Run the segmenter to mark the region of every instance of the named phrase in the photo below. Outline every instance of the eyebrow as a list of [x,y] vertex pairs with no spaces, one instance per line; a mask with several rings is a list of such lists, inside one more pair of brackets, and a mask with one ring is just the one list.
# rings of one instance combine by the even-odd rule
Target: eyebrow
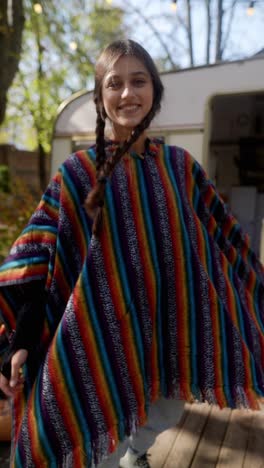
[[[142,71],[136,71],[134,72],[129,73],[130,76],[136,76],[141,75],[147,77],[150,75],[146,72]],[[112,73],[111,75],[111,71],[110,73],[107,77],[106,75],[106,81],[113,78],[120,78],[120,75]]]

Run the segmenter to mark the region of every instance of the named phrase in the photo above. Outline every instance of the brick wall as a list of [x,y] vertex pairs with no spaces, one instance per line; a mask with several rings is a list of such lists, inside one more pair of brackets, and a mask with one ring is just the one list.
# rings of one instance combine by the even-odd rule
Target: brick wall
[[[35,191],[39,191],[40,189],[38,173],[38,153],[36,152],[21,150],[18,149],[12,145],[0,145],[0,165],[7,165],[9,169],[11,180],[11,184],[13,179],[18,177],[24,181],[31,189]],[[50,159],[51,158],[47,157],[46,165],[47,175],[49,180],[50,164]]]

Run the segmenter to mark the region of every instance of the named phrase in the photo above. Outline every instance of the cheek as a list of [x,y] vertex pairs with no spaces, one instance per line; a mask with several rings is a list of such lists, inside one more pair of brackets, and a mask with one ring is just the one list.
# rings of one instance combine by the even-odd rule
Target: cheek
[[149,110],[151,109],[153,102],[153,91],[154,90],[150,89],[146,96],[148,104]]
[[108,113],[113,111],[115,107],[115,98],[116,97],[107,95],[108,96],[103,96],[103,104],[106,111]]

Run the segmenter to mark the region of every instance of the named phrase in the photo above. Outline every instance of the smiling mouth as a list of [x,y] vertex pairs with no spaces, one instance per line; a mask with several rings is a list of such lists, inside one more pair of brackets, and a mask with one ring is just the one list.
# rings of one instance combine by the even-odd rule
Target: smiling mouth
[[140,105],[126,105],[124,106],[120,106],[118,109],[118,110],[126,112],[133,112],[137,111],[140,107]]

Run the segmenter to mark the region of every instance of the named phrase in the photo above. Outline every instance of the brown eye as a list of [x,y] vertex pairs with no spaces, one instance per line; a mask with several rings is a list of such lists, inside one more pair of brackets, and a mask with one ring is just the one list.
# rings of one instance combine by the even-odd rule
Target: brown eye
[[136,79],[135,82],[134,82],[137,87],[141,87],[145,85],[146,81],[143,79]]
[[120,87],[120,83],[117,81],[111,81],[107,84],[107,88],[114,89],[118,89]]

